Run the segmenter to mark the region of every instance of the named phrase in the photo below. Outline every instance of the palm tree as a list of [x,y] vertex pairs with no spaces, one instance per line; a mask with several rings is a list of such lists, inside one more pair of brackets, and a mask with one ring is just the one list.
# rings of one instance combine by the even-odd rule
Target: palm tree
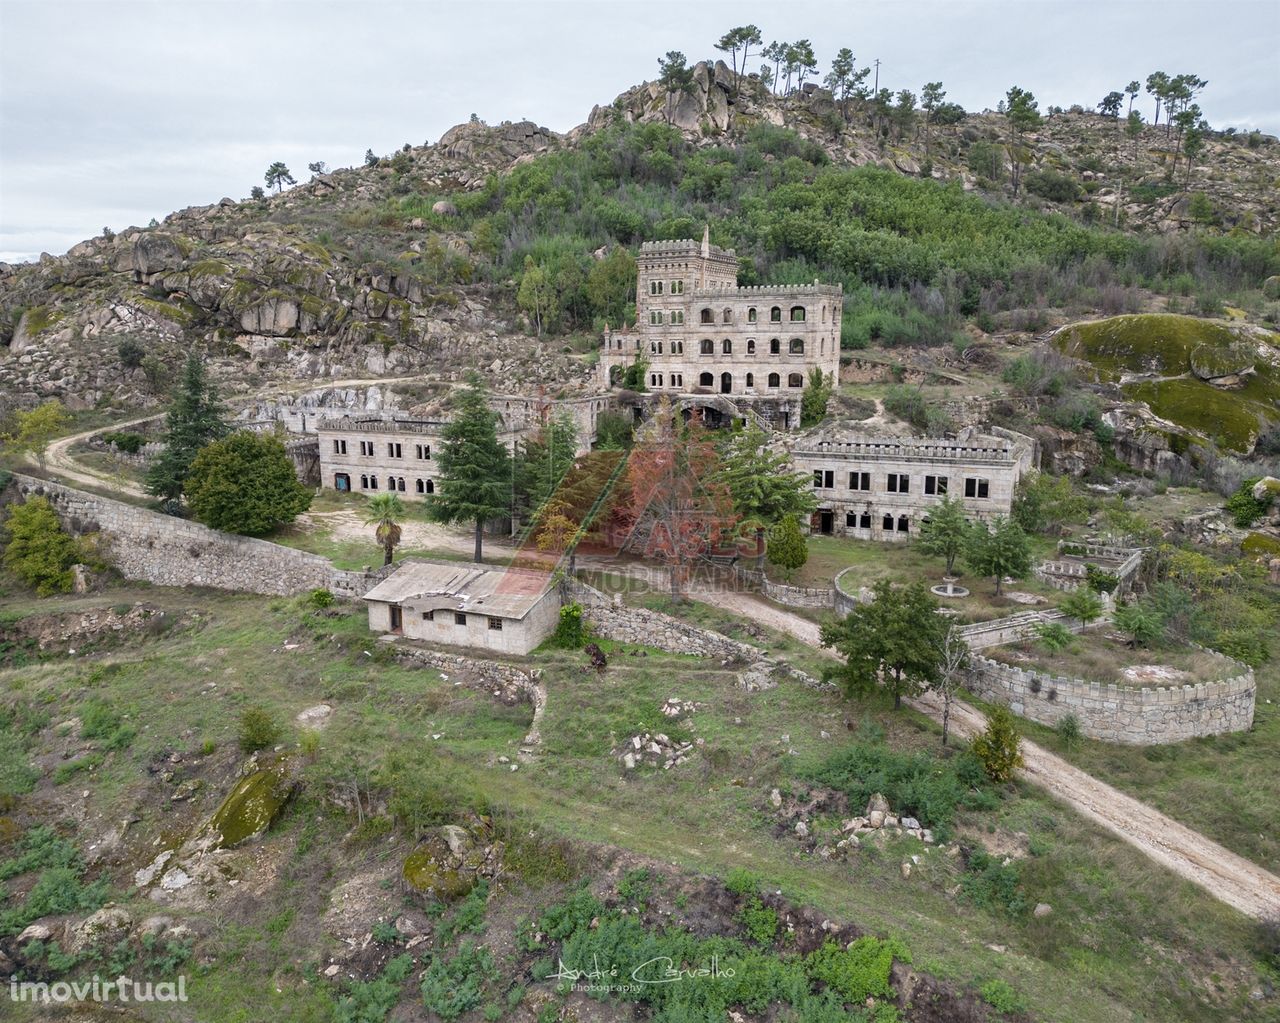
[[397,494],[385,493],[369,498],[365,523],[375,526],[375,538],[384,550],[384,566],[392,564],[395,547],[400,543],[402,530],[398,520],[402,519],[405,513],[405,506]]

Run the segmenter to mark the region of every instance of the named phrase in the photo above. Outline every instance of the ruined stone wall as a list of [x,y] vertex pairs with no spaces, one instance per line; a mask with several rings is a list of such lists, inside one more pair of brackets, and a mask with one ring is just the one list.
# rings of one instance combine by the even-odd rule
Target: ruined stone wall
[[974,652],[968,669],[969,687],[977,696],[1007,704],[1015,714],[1052,727],[1069,714],[1075,714],[1085,735],[1099,740],[1134,745],[1153,745],[1249,729],[1253,721],[1256,687],[1252,669],[1236,663],[1237,674],[1225,681],[1175,687],[1127,687],[1053,676],[1006,665]]
[[197,586],[270,595],[292,595],[326,588],[341,596],[362,597],[387,571],[356,572],[338,570],[324,557],[265,541],[217,531],[195,522],[170,516],[33,477],[15,473],[12,483],[23,497],[42,496],[49,500],[66,528],[77,535],[98,533],[100,548],[108,561],[127,579],[175,587]]

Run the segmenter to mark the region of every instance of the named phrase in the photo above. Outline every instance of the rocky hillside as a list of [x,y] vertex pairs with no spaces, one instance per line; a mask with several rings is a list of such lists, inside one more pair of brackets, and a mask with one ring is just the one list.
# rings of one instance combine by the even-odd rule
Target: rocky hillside
[[[590,330],[575,338],[532,340],[517,314],[513,276],[493,268],[510,255],[511,237],[482,236],[457,210],[493,176],[558,150],[570,151],[618,123],[666,123],[681,130],[687,147],[724,146],[759,124],[789,127],[838,165],[881,165],[906,175],[959,180],[967,191],[1005,188],[969,169],[976,146],[1002,140],[1003,117],[981,114],[928,133],[914,129],[900,138],[873,131],[864,112],[852,111],[847,122],[826,90],[778,99],[749,78],[737,90],[730,71],[719,62],[695,66],[691,91],[672,95],[647,83],[592,111],[586,123],[562,136],[528,122],[458,125],[431,146],[410,147],[362,167],[325,174],[274,196],[182,209],[159,224],[83,241],[64,255],[18,266],[0,265],[0,413],[55,395],[73,407],[133,408],[153,406],[165,392],[177,358],[195,343],[207,349],[228,390],[249,390],[280,380],[440,373],[446,379],[478,367],[503,384],[516,380],[572,389],[590,378]],[[1213,138],[1192,180],[1208,201],[1196,203],[1162,176],[1171,155],[1162,132],[1150,131],[1135,146],[1120,138],[1117,123],[1090,115],[1054,116],[1031,138],[1025,180],[1066,198],[1057,205],[1087,220],[1120,221],[1129,227],[1181,232],[1196,217],[1242,234],[1270,232],[1276,225],[1280,145],[1270,138],[1251,148],[1242,138]],[[1050,200],[1032,194],[1021,200],[1031,207],[1053,206]],[[1117,197],[1115,178],[1128,174],[1124,198]]]

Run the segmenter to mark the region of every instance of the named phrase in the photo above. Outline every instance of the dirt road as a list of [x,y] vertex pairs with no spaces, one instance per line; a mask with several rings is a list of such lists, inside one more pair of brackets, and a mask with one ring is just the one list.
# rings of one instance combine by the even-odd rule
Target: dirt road
[[[1022,745],[1024,764],[1020,775],[1125,841],[1176,874],[1196,884],[1220,900],[1254,919],[1280,915],[1280,878],[1143,803],[1094,778],[1041,747],[1024,739]],[[790,634],[808,644],[818,646],[818,625],[744,592],[698,592],[695,598]],[[952,706],[951,727],[959,736],[970,737],[986,725],[982,712],[960,701]],[[942,715],[941,701],[933,694],[907,702],[939,722]]]
[[[48,470],[68,481],[114,491],[134,497],[145,498],[149,496],[140,487],[117,475],[93,469],[77,461],[71,453],[71,448],[77,443],[107,429],[122,431],[154,418],[161,413],[153,413],[106,427],[101,426],[52,441],[46,451],[45,465]],[[257,398],[325,388],[368,386],[394,383],[398,381],[419,380],[420,376],[333,380],[311,380],[271,387],[253,395],[238,396],[233,400],[237,403]],[[32,464],[38,462],[33,455],[28,454],[25,460]]]

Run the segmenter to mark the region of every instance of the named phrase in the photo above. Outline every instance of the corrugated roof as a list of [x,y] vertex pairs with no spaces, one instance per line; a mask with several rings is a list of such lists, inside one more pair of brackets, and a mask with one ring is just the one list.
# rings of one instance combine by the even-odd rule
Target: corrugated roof
[[515,619],[522,618],[541,598],[551,586],[551,574],[526,569],[492,568],[461,563],[416,562],[405,565],[365,595],[364,600],[398,604],[415,611],[448,609]]

